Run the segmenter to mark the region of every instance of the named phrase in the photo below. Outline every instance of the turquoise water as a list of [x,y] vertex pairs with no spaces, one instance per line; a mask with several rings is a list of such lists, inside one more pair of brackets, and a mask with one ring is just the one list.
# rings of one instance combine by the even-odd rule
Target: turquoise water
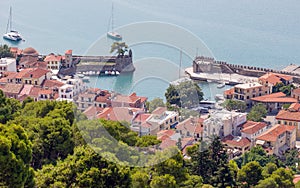
[[[137,22],[150,21],[159,21],[177,25],[188,30],[200,38],[216,59],[238,64],[251,65],[281,69],[291,63],[299,64],[300,54],[300,27],[299,16],[300,2],[296,0],[282,1],[250,0],[238,1],[228,0],[224,1],[218,0],[192,0],[187,2],[176,0],[153,1],[141,0],[137,1],[129,0],[114,0],[115,25],[119,27]],[[13,8],[13,27],[21,32],[26,41],[17,44],[13,44],[0,39],[0,43],[6,43],[23,48],[31,46],[44,55],[52,52],[63,54],[66,49],[73,49],[74,54],[82,54],[87,53],[92,45],[107,32],[111,9],[112,0],[68,0],[64,1],[58,0],[31,0],[27,1],[21,0],[0,0],[0,34],[5,32],[10,4]],[[90,84],[109,89],[118,88],[122,92],[137,91],[138,94],[147,95],[151,98],[155,96],[162,96],[170,78],[175,75],[178,79],[178,71],[170,71],[165,67],[164,76],[140,79],[145,72],[152,72],[141,63],[138,72],[127,79],[120,78],[104,78],[91,80]],[[178,49],[150,43],[144,43],[133,47],[134,61],[138,62],[145,58],[157,58],[166,62],[171,62],[178,66],[179,62],[179,50],[182,46],[177,46]],[[215,85],[201,84],[206,94],[207,98],[215,92],[222,92],[215,89]],[[184,53],[182,60],[182,68],[190,66],[192,58]],[[167,39],[184,41],[189,40],[183,37],[178,37],[170,32]],[[197,54],[208,54],[200,49]],[[142,32],[146,36],[153,32]],[[192,56],[198,52],[195,48]],[[161,67],[150,67],[156,69]],[[121,80],[115,83],[116,79]]]

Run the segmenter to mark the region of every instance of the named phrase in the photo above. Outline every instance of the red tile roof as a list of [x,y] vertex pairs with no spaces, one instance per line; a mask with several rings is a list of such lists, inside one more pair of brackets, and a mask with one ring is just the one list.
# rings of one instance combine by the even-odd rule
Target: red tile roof
[[95,117],[100,113],[102,112],[104,108],[97,107],[93,106],[91,106],[87,108],[83,113],[90,119]]
[[286,97],[286,95],[284,93],[280,92],[276,93],[275,93],[267,95],[251,98],[251,100],[264,103],[272,103],[276,102],[281,103],[294,103],[298,101],[294,98],[290,97]]
[[107,107],[109,108],[105,108],[101,113],[97,115],[97,118],[105,119],[107,120],[120,121],[124,121],[131,122],[132,119],[135,112],[140,111],[140,109],[136,108],[117,107],[111,108],[113,107]]
[[173,140],[172,141],[169,137],[168,139],[163,140],[159,147],[159,148],[163,150],[168,148],[176,146],[176,144],[177,142]]
[[23,89],[22,90],[19,95],[21,96],[25,95],[29,95],[29,94],[34,86],[32,85],[24,85]]
[[28,96],[30,97],[37,98],[39,96],[39,92],[41,89],[42,88],[34,87],[33,87],[30,92]]
[[292,92],[294,94],[300,95],[300,88],[296,88],[298,89],[293,89]]
[[277,83],[281,83],[283,79],[284,80],[288,81],[292,80],[292,76],[282,74],[274,73],[268,73],[264,75],[259,78],[260,80],[267,81],[267,82],[272,84],[275,85]]
[[295,130],[297,128],[294,126],[284,125],[280,125],[278,124],[274,126],[258,137],[257,140],[262,140],[266,141],[275,142],[279,136],[280,135],[285,132],[291,132]]
[[253,134],[264,128],[268,126],[267,124],[263,122],[258,122],[248,121],[240,127],[242,127],[241,133],[242,132],[248,134]]
[[167,112],[167,107],[159,107],[155,109],[152,113],[152,114],[159,115],[163,114],[166,110]]
[[45,76],[48,72],[52,72],[51,71],[39,68],[35,68],[35,69],[31,71],[26,73],[23,77],[24,78],[36,78],[34,79],[41,78],[43,76]]
[[72,54],[72,50],[68,49],[70,50],[66,50],[65,54]]
[[45,80],[43,84],[43,87],[46,88],[50,88],[50,89],[54,88],[58,88],[64,85],[65,84],[61,82],[56,80]]
[[56,61],[61,61],[62,60],[62,56],[58,56],[51,54],[47,56],[46,57],[44,60],[45,62]]
[[203,132],[203,123],[204,119],[200,118],[189,118],[181,122],[176,126],[176,130],[188,131],[191,134],[196,133],[194,134],[201,133]]
[[279,120],[284,120],[293,121],[300,122],[300,112],[298,111],[296,111],[292,112],[294,111],[284,110],[280,110],[278,114],[276,115],[276,119]]
[[234,88],[232,88],[224,91],[224,95],[233,95],[234,93]]
[[236,137],[231,136],[233,135],[229,135],[224,138],[222,140],[223,143],[228,145],[229,146],[234,147],[238,147],[242,148],[245,147],[250,146],[251,142],[248,138]]
[[38,93],[39,95],[43,94],[44,95],[49,95],[53,93],[53,91],[51,90],[45,89],[41,89]]
[[24,76],[25,75],[33,70],[33,68],[26,68],[28,69],[24,69],[19,72],[18,73],[15,77],[15,78],[20,79],[22,79]]
[[292,103],[288,109],[290,111],[300,111],[300,103],[293,103],[293,105]]
[[157,133],[157,138],[158,140],[162,140],[168,138],[169,138],[176,133],[175,130],[169,129],[171,130],[162,130]]
[[148,114],[144,113],[146,114],[142,113],[144,114],[139,114],[135,117],[134,121],[139,122],[146,122],[146,121],[151,115],[152,114]]
[[12,94],[19,94],[23,88],[23,85],[21,84],[7,83],[3,89],[4,94],[5,93]]

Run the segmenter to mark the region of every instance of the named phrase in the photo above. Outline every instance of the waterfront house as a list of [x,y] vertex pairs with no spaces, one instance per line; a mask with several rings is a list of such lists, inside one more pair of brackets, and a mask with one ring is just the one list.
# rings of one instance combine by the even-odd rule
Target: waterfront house
[[76,96],[85,91],[86,91],[87,87],[82,80],[83,79],[75,78],[69,78],[61,81],[66,84],[72,85],[74,86],[73,91],[74,91],[73,96]]
[[251,145],[252,147],[255,143],[256,138],[266,131],[270,126],[268,126],[268,124],[264,122],[260,122],[248,121],[246,123],[242,124],[239,126],[241,134],[242,137],[245,138],[249,139],[251,142],[252,143]]
[[264,86],[259,83],[255,82],[251,83],[248,83],[235,85],[234,88],[234,92],[233,99],[244,101],[248,107],[251,107],[252,102],[251,99],[252,98],[269,94],[269,88]]
[[297,130],[297,135],[296,133],[297,140],[300,140],[300,104],[298,103],[292,103],[288,109],[284,109],[280,111],[279,112],[276,117],[276,120],[278,124],[288,125],[291,126],[295,126]]
[[57,73],[59,70],[61,66],[62,60],[63,62],[63,57],[59,55],[49,54],[44,60],[47,64],[47,68],[52,71],[54,71],[54,73]]
[[299,101],[300,101],[300,88],[295,88],[297,89],[292,89],[291,94],[291,96]]
[[221,140],[228,153],[232,153],[233,157],[239,156],[245,153],[245,152],[250,150],[251,146],[251,142],[248,138],[239,136],[235,136],[235,137],[231,135],[228,135]]
[[101,119],[103,119],[115,121],[125,121],[129,123],[131,122],[133,118],[136,113],[142,111],[140,108],[136,108],[120,107],[106,107],[108,108],[104,108],[96,117],[96,118]]
[[88,108],[88,107],[93,106],[94,106],[95,101],[95,97],[99,94],[101,90],[98,88],[88,88],[87,90],[75,97],[76,104],[78,109],[82,111],[82,112]]
[[58,97],[57,100],[61,101],[65,101],[63,100],[73,102],[74,92],[74,85],[66,84],[64,84],[64,85],[58,88],[59,99]]
[[147,97],[137,96],[136,93],[132,93],[132,94],[128,96],[126,95],[116,94],[112,95],[111,102],[112,107],[123,107],[140,108],[145,108],[145,104],[147,100]]
[[96,96],[94,106],[96,106],[102,108],[106,108],[107,106],[111,106],[111,100],[110,102],[111,97],[111,93],[109,91],[105,90],[101,90]]
[[277,113],[282,107],[285,104],[291,104],[297,102],[297,100],[296,99],[291,97],[287,97],[286,94],[285,94],[281,92],[271,94],[262,96],[251,98],[252,104],[253,105],[260,103],[264,105],[268,111],[269,112]]
[[[41,86],[44,81],[48,79],[50,79],[51,75],[51,71],[43,69],[37,68],[28,71],[21,77],[23,84],[28,84],[37,86]],[[17,79],[16,81],[18,81]]]
[[176,127],[176,132],[180,133],[183,139],[184,138],[189,137],[193,137],[195,141],[199,141],[202,140],[203,136],[203,125],[204,119],[195,117],[191,117],[179,123],[178,124]]
[[267,152],[267,153],[271,155],[274,154],[280,157],[288,150],[290,149],[294,149],[296,145],[296,127],[294,126],[285,125],[277,124],[258,137],[257,136],[256,145],[261,145]]
[[175,129],[179,121],[179,115],[177,112],[173,111],[168,111],[166,107],[159,107],[152,112],[152,116],[149,118],[147,122],[154,126],[157,126],[159,130],[174,129]]
[[212,113],[208,119],[204,120],[203,125],[203,140],[209,140],[214,136],[218,136],[221,138],[223,138],[229,135],[238,135],[239,130],[238,129],[239,125],[244,124],[247,120],[247,114],[245,113],[232,112],[224,110],[220,110],[222,111],[216,111]]
[[277,84],[281,83],[285,85],[288,85],[292,83],[293,82],[293,78],[292,76],[276,73],[271,73],[269,72],[259,78],[259,83],[269,88],[269,93],[272,93],[273,87]]
[[7,71],[11,72],[15,72],[17,71],[16,66],[16,59],[12,58],[1,58],[0,61],[0,77],[2,77],[3,73]]
[[11,83],[7,83],[3,88],[2,90],[6,97],[8,98],[12,98],[17,99],[19,94],[22,90],[24,86],[23,84],[17,84]]
[[65,53],[65,59],[66,60],[62,61],[62,66],[66,68],[69,68],[73,66],[73,61],[72,50],[67,50]]

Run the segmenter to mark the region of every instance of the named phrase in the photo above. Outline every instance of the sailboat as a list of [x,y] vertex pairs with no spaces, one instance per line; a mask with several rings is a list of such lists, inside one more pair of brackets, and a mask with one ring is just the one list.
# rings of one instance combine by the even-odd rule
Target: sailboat
[[12,30],[12,7],[10,7],[10,13],[7,25],[6,32],[3,36],[3,38],[9,40],[14,41],[18,41],[22,40],[22,36],[21,35],[18,31],[14,30]]
[[122,36],[118,33],[114,31],[114,19],[113,15],[114,7],[112,3],[111,19],[110,21],[111,27],[111,31],[108,31],[107,33],[107,37],[108,37],[114,40],[122,40]]

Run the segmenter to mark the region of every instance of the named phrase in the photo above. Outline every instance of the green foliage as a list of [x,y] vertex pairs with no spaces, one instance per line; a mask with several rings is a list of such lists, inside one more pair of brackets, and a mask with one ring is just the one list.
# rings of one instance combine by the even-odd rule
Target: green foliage
[[20,108],[21,110],[21,106],[20,102],[12,98],[6,98],[2,90],[0,90],[0,123],[6,124],[5,123],[8,121],[13,119],[14,117],[14,116],[18,115]]
[[114,42],[111,46],[110,54],[111,53],[115,52],[119,55],[117,56],[124,56],[125,52],[129,50],[127,50],[128,48],[128,44],[127,46],[125,42]]
[[23,109],[21,111],[22,116],[18,116],[12,121],[23,126],[27,132],[30,139],[33,145],[33,158],[31,164],[35,169],[43,167],[42,165],[51,163],[54,164],[59,157],[63,159],[67,157],[67,155],[73,152],[74,145],[73,136],[73,128],[72,128],[74,120],[73,105],[70,103],[65,102],[45,101],[41,101],[37,102],[27,102]]
[[284,165],[289,167],[293,169],[295,172],[296,170],[296,163],[298,163],[299,165],[300,161],[298,157],[299,154],[297,149],[293,149],[288,151],[284,154]]
[[203,93],[201,89],[198,84],[192,81],[186,81],[182,82],[177,85],[169,85],[165,94],[166,99],[168,108],[173,105],[184,108],[189,108],[200,105],[199,104],[199,102],[203,100]]
[[146,172],[138,171],[131,176],[132,180],[132,187],[135,188],[139,188],[143,187],[144,188],[148,188],[149,186],[150,176]]
[[203,181],[202,177],[201,176],[193,175],[189,175],[187,178],[187,180],[183,182],[180,186],[182,188],[198,188],[202,187]]
[[235,160],[237,163],[239,167],[240,167],[252,161],[257,161],[262,166],[266,166],[267,163],[272,162],[276,164],[278,166],[282,166],[282,164],[278,159],[277,157],[271,155],[267,155],[267,154],[264,149],[260,146],[252,147],[250,151],[245,153],[239,158]]
[[239,170],[238,175],[237,177],[239,182],[243,184],[245,182],[249,186],[257,185],[259,181],[263,178],[262,175],[262,168],[259,164],[259,163],[255,161],[251,161],[253,162],[250,162],[245,165]]
[[227,99],[229,100],[227,100],[222,104],[228,111],[232,111],[232,110],[241,112],[245,112],[245,111],[247,107],[245,102],[237,100]]
[[144,135],[146,136],[139,137],[135,145],[135,146],[140,147],[146,147],[154,145],[157,145],[161,143],[161,141],[156,139],[158,138],[157,137],[153,135]]
[[0,45],[0,58],[9,57],[13,57],[13,55],[10,51],[10,47],[8,45],[4,44],[5,45]]
[[229,174],[222,174],[222,172],[218,172],[218,170],[225,170],[223,169],[228,170],[226,165],[228,157],[224,148],[224,147],[221,142],[220,138],[216,137],[212,139],[212,143],[207,147],[206,147],[204,142],[202,142],[198,145],[192,147],[187,150],[189,156],[191,156],[190,171],[194,174],[203,177],[204,183],[211,183],[211,178],[217,174],[215,173],[219,173],[220,176],[215,180],[213,182],[214,184],[219,183],[223,183],[218,181],[223,178]]
[[163,101],[163,99],[159,98],[154,98],[153,100],[146,103],[147,108],[150,113],[154,110],[159,107],[165,107],[165,105]]
[[0,124],[0,186],[14,187],[24,187],[26,183],[29,183],[33,181],[31,176],[30,163],[32,157],[32,153],[31,144],[23,128],[20,126],[12,124],[10,125],[4,125]]
[[269,163],[264,167],[263,168],[262,174],[264,178],[267,178],[271,176],[273,172],[277,170],[278,168],[276,164],[269,162],[271,163]]
[[285,93],[288,97],[289,95],[290,97],[292,89],[295,89],[295,86],[293,84],[285,85],[282,83],[277,83],[274,87],[273,85],[272,93],[281,92]]
[[280,187],[290,188],[294,187],[293,180],[293,175],[291,170],[285,169],[281,167],[281,168],[278,169],[272,173],[271,178],[273,178],[279,186]]
[[153,188],[173,188],[177,187],[176,185],[176,181],[174,177],[168,174],[166,174],[162,176],[158,176],[154,177],[150,184],[150,187]]
[[277,188],[279,187],[275,180],[271,177],[268,177],[268,178],[261,180],[260,180],[258,185],[254,187],[259,188]]
[[36,172],[36,186],[39,187],[80,187],[129,187],[130,183],[129,173],[129,169],[125,167],[120,167],[114,163],[108,162],[103,158],[94,152],[91,148],[87,147],[78,147],[74,149],[74,154],[68,156],[64,161],[58,160],[56,167],[51,164],[49,165],[44,165],[42,169]]
[[262,104],[258,104],[254,106],[253,106],[250,112],[249,112],[247,116],[247,120],[258,122],[264,121],[263,120],[263,118],[266,117],[267,113],[267,111],[266,107]]

